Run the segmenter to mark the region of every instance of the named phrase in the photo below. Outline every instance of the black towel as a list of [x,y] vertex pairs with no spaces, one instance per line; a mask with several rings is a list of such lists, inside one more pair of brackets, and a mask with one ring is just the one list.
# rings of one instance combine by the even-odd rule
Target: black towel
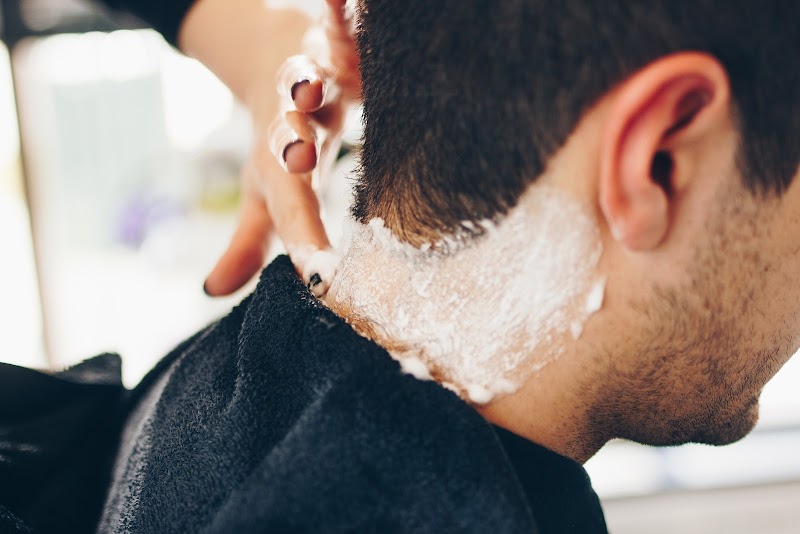
[[[281,257],[265,270],[256,292],[224,318],[174,350],[123,403],[127,416],[99,532],[509,532],[593,533],[606,531],[599,504],[582,466],[491,425],[455,395],[432,382],[423,382],[404,374],[385,351],[354,333],[352,329],[313,298],[297,277],[287,257]],[[7,506],[9,510],[32,525],[34,519],[18,508]]]
[[104,355],[56,375],[50,375],[6,364],[0,364],[0,532],[30,532],[34,526],[37,532],[92,532],[99,516],[107,490],[123,413],[121,403],[123,390],[120,378],[120,358],[115,355]]

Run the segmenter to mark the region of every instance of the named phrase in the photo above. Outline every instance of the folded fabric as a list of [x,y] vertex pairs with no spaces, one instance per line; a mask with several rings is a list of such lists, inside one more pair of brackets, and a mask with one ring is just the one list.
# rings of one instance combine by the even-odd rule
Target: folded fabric
[[123,389],[120,376],[121,362],[117,355],[106,354],[62,372],[52,375],[6,364],[0,364],[0,532],[51,532],[55,533],[92,532],[101,512],[110,477],[110,471],[124,414],[122,408]]
[[[402,373],[398,364],[382,349],[359,335],[307,292],[287,257],[279,257],[264,272],[256,291],[226,317],[180,345],[157,366],[136,389],[115,404],[126,416],[98,532],[166,533],[203,532],[370,532],[583,533],[606,532],[601,508],[582,466],[490,424],[457,396],[433,382],[424,382]],[[0,498],[10,513],[9,525],[18,517],[38,528],[39,517]],[[0,411],[13,412],[13,399],[0,397]],[[96,476],[109,474],[102,460],[94,467]],[[91,493],[81,510],[94,510]]]

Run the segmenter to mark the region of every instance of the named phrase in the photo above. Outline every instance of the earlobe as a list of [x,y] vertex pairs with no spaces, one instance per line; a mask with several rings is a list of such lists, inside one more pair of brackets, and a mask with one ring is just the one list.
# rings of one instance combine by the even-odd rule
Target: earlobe
[[716,59],[709,55],[689,52],[669,56],[652,63],[629,78],[613,92],[600,153],[599,203],[614,238],[631,251],[653,250],[665,239],[670,227],[670,206],[675,190],[685,186],[686,177],[677,175],[683,170],[674,164],[685,148],[713,132],[719,119],[728,112],[729,88],[725,71]]

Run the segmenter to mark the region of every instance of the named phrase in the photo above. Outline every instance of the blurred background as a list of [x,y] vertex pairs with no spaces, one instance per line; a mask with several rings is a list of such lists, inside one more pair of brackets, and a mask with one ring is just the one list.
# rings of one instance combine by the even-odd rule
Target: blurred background
[[[227,299],[210,299],[202,293],[203,280],[226,245],[235,225],[239,194],[239,170],[250,143],[249,118],[227,89],[198,63],[175,52],[155,33],[127,15],[101,11],[94,5],[78,0],[0,0],[0,273],[0,361],[42,369],[59,369],[106,350],[124,355],[124,383],[132,388],[155,362],[181,340],[223,314],[252,289],[251,285]],[[724,449],[694,445],[659,450],[621,441],[610,444],[587,464],[613,533],[792,533],[800,531],[793,513],[800,505],[800,360],[791,361],[764,391],[761,422],[750,437]],[[345,160],[322,192],[328,211],[326,222],[335,240],[348,200]],[[296,0],[306,11],[317,12],[322,0]],[[357,119],[348,138],[358,140]]]

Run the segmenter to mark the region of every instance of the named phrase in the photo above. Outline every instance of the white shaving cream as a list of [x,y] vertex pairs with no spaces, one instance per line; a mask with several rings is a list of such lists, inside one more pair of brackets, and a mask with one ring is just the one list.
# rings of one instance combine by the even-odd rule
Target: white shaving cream
[[406,372],[420,379],[434,379],[475,403],[483,405],[499,394],[514,393],[528,376],[558,356],[565,339],[580,337],[587,318],[601,308],[606,280],[597,271],[602,249],[598,228],[579,203],[563,191],[536,183],[528,189],[514,208],[497,223],[486,221],[481,224],[483,235],[473,236],[474,226],[464,222],[465,231],[440,242],[418,248],[397,240],[378,218],[365,225],[352,223],[341,263],[324,302],[347,319],[361,333],[386,348]]
[[300,246],[287,245],[287,250],[293,262],[301,271],[301,278],[315,296],[320,297],[324,296],[336,275],[338,266],[341,259],[338,253],[333,248],[318,249],[310,245]]

